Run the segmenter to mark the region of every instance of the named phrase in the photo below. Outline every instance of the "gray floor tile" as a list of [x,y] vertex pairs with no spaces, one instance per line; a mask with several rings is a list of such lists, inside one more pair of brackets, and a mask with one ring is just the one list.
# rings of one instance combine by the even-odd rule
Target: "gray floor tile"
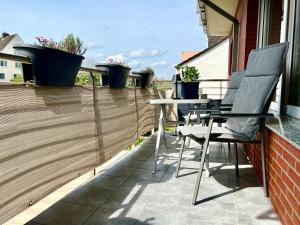
[[111,196],[107,200],[103,205],[104,208],[113,209],[127,209],[125,210],[132,209],[140,209],[144,208],[146,204],[148,199],[151,196],[147,196],[144,192],[145,187],[143,186],[137,186],[131,189],[120,189]]
[[102,170],[99,174],[107,176],[111,176],[125,178],[129,177],[136,169],[134,168],[118,167],[115,167],[111,168]]
[[235,224],[236,222],[235,206],[233,202],[231,203],[218,202],[218,203],[214,202],[210,202],[202,203],[198,205],[192,206],[190,207],[189,212],[189,217],[195,219],[203,220],[206,221],[210,221],[214,222]]
[[239,204],[237,210],[236,209],[238,222],[239,224],[248,225],[281,225],[280,221],[278,217],[275,213],[271,205],[267,206],[260,205],[256,205],[249,203],[242,204],[244,205]]
[[80,204],[87,205],[89,206],[98,208],[99,207],[111,196],[113,192],[109,190],[105,189],[97,188],[81,187],[81,188],[75,191],[74,191],[64,198],[63,201]]
[[43,225],[54,224],[75,225],[84,223],[84,225],[165,225],[208,225],[275,225],[280,224],[269,201],[264,197],[261,185],[255,170],[248,162],[243,153],[243,149],[239,146],[240,177],[235,176],[233,144],[231,150],[228,150],[227,145],[214,144],[210,145],[210,168],[211,176],[208,178],[203,174],[198,196],[198,205],[192,206],[191,201],[199,165],[199,144],[192,142],[190,148],[185,151],[179,178],[175,178],[179,149],[178,141],[173,137],[167,137],[170,148],[166,149],[162,146],[159,153],[158,169],[156,174],[152,174],[155,138],[148,138],[141,147],[136,148],[108,168],[102,171],[95,179],[69,195],[62,201],[43,213],[31,222],[36,222]]
[[133,179],[142,180],[146,180],[155,182],[159,182],[162,178],[165,173],[165,171],[161,171],[159,170],[154,174],[153,175],[152,170],[139,169],[135,171],[129,178]]
[[183,225],[187,224],[188,219],[186,216],[182,217],[179,215],[173,214],[169,214],[165,212],[163,212],[159,214],[158,213],[152,214],[154,213],[142,213],[142,214],[139,218],[140,221],[146,221],[144,222],[138,222],[137,225],[160,225]]
[[126,179],[124,178],[115,177],[109,176],[99,175],[101,176],[98,176],[93,180],[86,184],[87,187],[99,188],[111,190],[116,190],[123,184]]
[[136,219],[127,215],[128,214],[134,214],[130,211],[131,210],[127,211],[123,209],[112,209],[100,208],[82,225],[133,225],[140,221]]
[[64,202],[61,201],[48,209],[32,220],[36,222],[47,225],[80,225],[84,222],[95,212],[95,208],[90,207],[88,206],[75,204]]

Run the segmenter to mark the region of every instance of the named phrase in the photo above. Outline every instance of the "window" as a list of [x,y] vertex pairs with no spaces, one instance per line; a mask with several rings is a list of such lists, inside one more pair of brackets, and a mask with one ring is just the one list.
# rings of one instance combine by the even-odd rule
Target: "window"
[[5,79],[5,74],[4,73],[0,73],[0,79]]
[[7,61],[1,60],[0,62],[0,66],[3,67],[7,67]]
[[[291,84],[289,99],[289,104],[295,106],[299,106],[300,108],[300,23],[300,17],[296,16],[295,26],[294,33],[293,53],[292,71],[291,76],[290,84]],[[299,15],[300,11],[300,1],[298,1],[298,7],[297,5],[296,15]]]
[[[258,47],[263,47],[269,45],[274,44],[285,41],[285,35],[286,13],[287,9],[285,8],[286,0],[270,0],[266,1],[262,0],[260,2],[260,6],[259,13],[260,11],[258,30],[259,28],[258,37],[258,42],[257,40]],[[278,83],[274,97],[273,97],[270,109],[275,112],[280,113],[281,101],[281,88],[282,84],[281,79]]]
[[15,62],[15,68],[20,69],[21,67],[21,63],[19,62]]

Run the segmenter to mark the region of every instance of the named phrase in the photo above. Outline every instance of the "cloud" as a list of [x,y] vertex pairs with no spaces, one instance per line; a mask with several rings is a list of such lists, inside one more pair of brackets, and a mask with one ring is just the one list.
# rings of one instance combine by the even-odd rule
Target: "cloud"
[[142,65],[142,63],[136,60],[131,60],[133,61],[129,61],[128,64],[130,67],[138,67]]
[[167,52],[164,50],[154,49],[150,51],[146,51],[145,49],[141,49],[137,50],[132,50],[134,51],[130,52],[129,57],[134,58],[141,58],[154,57],[158,57],[163,55]]
[[152,62],[151,67],[156,68],[164,68],[170,65],[165,61],[158,61],[153,63]]
[[101,57],[105,54],[101,53],[98,53],[94,56],[97,57]]
[[106,57],[106,60],[111,59],[115,61],[121,62],[125,62],[126,59],[122,53],[114,55],[113,55]]
[[95,50],[105,47],[103,45],[97,44],[94,42],[92,41],[88,43],[87,46],[88,50]]

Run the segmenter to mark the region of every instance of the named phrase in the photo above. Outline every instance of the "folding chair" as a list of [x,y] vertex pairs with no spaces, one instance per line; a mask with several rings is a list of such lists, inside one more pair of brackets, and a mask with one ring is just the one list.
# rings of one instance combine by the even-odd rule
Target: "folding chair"
[[[235,153],[235,163],[236,175],[239,176],[238,169],[237,143],[247,144],[255,142],[261,144],[261,155],[263,178],[264,193],[267,197],[267,181],[265,167],[264,131],[265,121],[267,117],[272,117],[273,115],[268,113],[269,107],[279,79],[284,67],[285,62],[288,49],[288,43],[280,43],[256,50],[252,50],[249,56],[245,76],[242,81],[234,100],[231,112],[227,113],[220,113],[210,114],[208,127],[194,126],[184,126],[177,128],[183,137],[183,141],[179,155],[176,177],[178,177],[182,155],[184,150],[186,137],[189,137],[198,143],[203,144],[203,148],[192,200],[192,204],[196,204],[197,197],[199,189],[206,155],[210,142],[234,143]],[[223,118],[227,120],[225,127],[213,127],[214,120]],[[256,134],[261,130],[261,140],[256,140]]]

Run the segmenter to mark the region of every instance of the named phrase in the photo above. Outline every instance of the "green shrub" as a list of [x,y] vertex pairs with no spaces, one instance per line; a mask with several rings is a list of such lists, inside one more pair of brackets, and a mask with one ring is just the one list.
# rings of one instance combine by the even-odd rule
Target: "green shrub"
[[200,75],[200,74],[197,68],[193,66],[177,66],[176,69],[180,71],[179,72],[181,76],[182,81],[188,82],[189,81],[194,81],[198,79],[199,79]]

